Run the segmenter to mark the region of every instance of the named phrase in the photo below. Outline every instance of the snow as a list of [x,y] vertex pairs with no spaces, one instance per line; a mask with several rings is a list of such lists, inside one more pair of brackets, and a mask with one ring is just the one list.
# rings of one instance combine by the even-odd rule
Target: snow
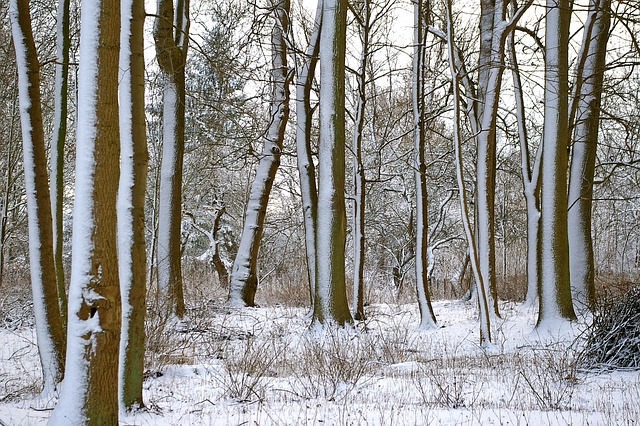
[[[149,354],[150,373],[143,386],[148,410],[121,416],[121,424],[156,425],[315,424],[397,424],[466,425],[489,424],[630,424],[640,416],[640,372],[583,373],[575,370],[572,363],[576,345],[572,334],[560,333],[544,336],[532,333],[536,319],[535,311],[510,302],[502,302],[500,308],[505,319],[496,324],[496,352],[487,352],[477,344],[477,312],[471,305],[456,301],[434,301],[440,328],[429,333],[415,329],[420,314],[416,305],[375,304],[368,308],[369,320],[354,330],[325,330],[322,334],[309,333],[305,308],[285,307],[226,309],[202,305],[198,323],[192,323],[187,331],[167,333],[169,351],[162,354]],[[35,382],[40,375],[33,328],[26,327],[16,330],[0,329],[0,337],[5,344],[0,349],[0,377],[11,397],[0,401],[0,421],[9,425],[43,425],[51,412],[36,410],[28,396],[17,391]],[[241,384],[254,386],[255,394],[250,393],[246,401],[234,395],[243,390]],[[539,399],[529,384],[540,389]],[[573,329],[578,333],[584,324]]]

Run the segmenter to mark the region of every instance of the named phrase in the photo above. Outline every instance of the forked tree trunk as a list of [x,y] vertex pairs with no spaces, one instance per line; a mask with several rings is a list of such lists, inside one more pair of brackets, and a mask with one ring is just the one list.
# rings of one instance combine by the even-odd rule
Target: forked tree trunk
[[119,174],[118,65],[120,30],[120,0],[104,0],[93,2],[82,2],[80,48],[83,53],[80,63],[75,202],[74,207],[72,269],[69,294],[68,348],[66,362],[65,381],[58,404],[49,422],[53,425],[118,424],[118,358],[121,323],[121,308],[117,258],[116,201]]
[[19,106],[21,119],[24,162],[24,176],[28,211],[29,251],[31,280],[38,347],[43,376],[44,386],[43,393],[53,392],[63,377],[63,371],[65,348],[65,336],[58,298],[54,260],[51,206],[47,172],[47,166],[40,94],[39,62],[33,37],[28,0],[11,0],[9,8],[16,58],[19,86]]
[[316,227],[316,281],[313,318],[313,324],[327,325],[332,323],[341,326],[353,322],[346,298],[345,271],[346,216],[345,207],[345,76],[346,26],[347,0],[324,0],[322,15],[323,26],[320,38],[320,128],[318,205]]
[[437,328],[436,320],[431,303],[429,291],[429,280],[428,276],[429,262],[428,250],[429,246],[428,235],[428,201],[426,175],[426,168],[425,147],[426,143],[425,102],[425,80],[424,82],[426,48],[425,44],[426,40],[425,21],[428,7],[423,0],[414,0],[414,39],[412,97],[414,125],[414,159],[416,191],[416,222],[415,267],[417,296],[420,313],[420,329],[427,329]]
[[583,43],[583,50],[586,55],[583,68],[581,89],[574,100],[577,104],[576,119],[574,130],[568,192],[568,220],[570,276],[573,299],[577,306],[593,308],[595,303],[595,273],[593,243],[591,233],[591,221],[594,175],[597,149],[601,99],[610,22],[610,0],[590,0],[589,20],[594,20],[592,31],[587,31]]
[[164,309],[170,314],[182,318],[185,312],[181,258],[182,178],[184,150],[185,112],[185,67],[187,55],[189,28],[189,0],[178,0],[175,8],[172,0],[158,0],[154,34],[156,54],[164,85],[163,102],[163,136],[158,217],[157,260],[159,296]]
[[231,272],[229,290],[229,303],[233,306],[255,306],[255,295],[258,285],[258,274],[257,267],[258,255],[269,198],[279,165],[289,113],[289,100],[287,54],[284,34],[288,31],[288,23],[290,4],[289,0],[272,0],[277,19],[271,34],[272,58],[272,68],[271,72],[272,94],[270,109],[270,124],[263,145],[263,149],[252,185],[246,209],[243,230],[237,254]]
[[125,410],[144,407],[142,391],[144,369],[145,335],[144,323],[146,308],[146,265],[145,220],[144,208],[145,202],[148,159],[145,117],[144,47],[143,32],[145,13],[143,0],[122,0],[120,67],[120,122],[121,154],[120,159],[121,171],[118,195],[118,245],[119,269],[122,303],[122,324],[120,348],[119,392],[121,404]]
[[572,302],[569,278],[569,261],[567,223],[567,141],[569,137],[568,108],[568,58],[569,28],[571,12],[568,0],[547,0],[545,40],[546,48],[543,147],[542,155],[541,212],[541,284],[539,296],[539,313],[537,328],[557,328],[557,319],[572,320],[576,318]]

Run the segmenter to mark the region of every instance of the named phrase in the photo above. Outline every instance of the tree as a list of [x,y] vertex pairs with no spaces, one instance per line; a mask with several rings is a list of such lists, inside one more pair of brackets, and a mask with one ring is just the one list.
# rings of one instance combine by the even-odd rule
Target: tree
[[574,93],[568,121],[573,126],[573,144],[571,148],[571,160],[568,191],[568,225],[570,278],[573,301],[580,307],[595,307],[595,272],[592,234],[592,205],[597,147],[607,43],[609,36],[611,5],[610,0],[591,0],[589,4],[589,14],[585,26],[581,51],[578,59],[582,69],[578,70],[574,84]]
[[421,0],[414,0],[414,44],[412,82],[412,93],[414,124],[414,160],[416,192],[416,225],[415,262],[416,286],[421,318],[420,327],[425,329],[436,328],[436,320],[431,303],[429,292],[428,266],[428,249],[429,245],[428,236],[428,201],[426,176],[427,168],[425,156],[426,123],[425,86],[426,32],[427,17],[429,12],[428,5]]
[[169,312],[179,318],[183,317],[185,310],[183,291],[181,256],[182,181],[184,148],[185,110],[185,71],[189,34],[189,0],[177,0],[175,8],[172,0],[158,0],[154,32],[156,55],[161,72],[164,87],[163,98],[163,113],[162,160],[160,176],[157,253],[158,284],[161,301]]
[[73,219],[73,240],[72,267],[69,294],[69,309],[65,385],[49,423],[55,425],[118,424],[118,357],[121,322],[121,308],[117,258],[116,223],[116,197],[118,188],[120,148],[118,110],[118,61],[120,42],[120,0],[103,0],[98,2],[83,2],[81,11],[80,48],[83,53],[80,62],[78,87],[79,91],[75,199]]
[[120,179],[118,193],[118,246],[119,274],[122,303],[122,324],[120,344],[119,387],[120,402],[126,410],[143,406],[142,390],[144,370],[145,334],[144,323],[146,308],[146,280],[145,203],[148,159],[145,116],[144,45],[143,32],[145,13],[143,0],[122,1],[120,68],[121,72],[119,93],[121,150],[120,159]]
[[24,167],[29,229],[29,252],[31,279],[39,354],[44,380],[44,393],[53,392],[63,377],[65,338],[63,320],[58,302],[58,290],[54,262],[52,222],[50,196],[48,182],[40,93],[40,68],[31,26],[31,17],[28,0],[11,0],[9,14],[11,21],[18,73],[19,95],[19,105],[22,129]]
[[569,138],[568,103],[569,94],[568,81],[568,57],[569,31],[571,11],[568,0],[546,0],[545,51],[544,121],[541,172],[541,279],[541,285],[539,291],[539,312],[537,328],[555,327],[555,319],[573,320],[576,318],[572,302],[569,278],[569,255],[567,225],[567,147],[566,142]]
[[323,0],[322,17],[322,30],[320,38],[320,136],[318,157],[319,169],[317,214],[315,234],[316,248],[316,278],[313,319],[313,323],[325,325],[332,323],[342,326],[353,321],[346,298],[345,269],[346,218],[345,203],[345,84],[346,16],[347,8],[346,0]]
[[257,261],[268,201],[280,162],[280,158],[283,147],[286,126],[289,114],[289,72],[287,64],[287,52],[284,34],[288,31],[288,24],[290,5],[290,0],[271,0],[276,19],[271,35],[272,57],[272,68],[271,73],[272,93],[269,124],[263,144],[263,149],[252,186],[246,209],[244,225],[238,251],[231,272],[229,290],[229,304],[237,306],[254,306],[256,292],[258,284]]

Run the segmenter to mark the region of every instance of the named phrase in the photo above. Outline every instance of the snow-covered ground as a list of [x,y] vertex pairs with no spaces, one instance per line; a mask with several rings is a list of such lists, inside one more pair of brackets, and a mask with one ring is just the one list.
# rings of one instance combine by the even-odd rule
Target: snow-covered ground
[[[369,305],[368,319],[353,330],[309,331],[305,308],[284,307],[229,309],[213,304],[191,310],[189,321],[169,326],[156,318],[149,322],[148,377],[145,382],[146,410],[121,417],[121,425],[291,425],[312,424],[335,425],[565,425],[636,425],[640,418],[640,372],[588,373],[577,371],[574,364],[581,324],[572,331],[542,338],[532,333],[536,315],[518,304],[502,303],[503,320],[493,320],[494,348],[487,350],[479,346],[477,314],[470,305],[455,301],[440,301],[433,304],[440,328],[434,331],[417,331],[419,319],[416,305]],[[0,328],[0,425],[35,425],[45,423],[56,401],[43,401],[32,394],[41,384],[33,327]]]

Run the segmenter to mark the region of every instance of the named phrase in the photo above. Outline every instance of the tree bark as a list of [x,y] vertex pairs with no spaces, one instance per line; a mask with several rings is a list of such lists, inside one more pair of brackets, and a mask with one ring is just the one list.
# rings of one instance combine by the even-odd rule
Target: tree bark
[[116,201],[119,177],[119,158],[120,152],[118,106],[118,62],[120,42],[120,0],[103,0],[98,2],[86,2],[82,3],[81,37],[80,48],[83,54],[80,64],[78,87],[79,91],[75,203],[74,207],[72,269],[69,296],[68,346],[66,363],[65,382],[58,404],[49,422],[54,425],[118,424],[118,357],[121,323],[121,305],[117,258]]
[[345,205],[345,83],[346,19],[347,5],[346,0],[324,0],[322,15],[323,26],[320,38],[320,125],[318,202],[316,236],[316,281],[313,318],[313,324],[327,325],[332,323],[341,326],[353,322],[346,298],[345,271],[346,216]]
[[175,9],[172,0],[158,0],[154,34],[156,53],[164,84],[163,103],[163,146],[161,166],[158,220],[157,260],[158,270],[158,284],[161,302],[170,314],[183,318],[185,311],[181,257],[182,179],[184,149],[185,111],[185,68],[187,55],[189,26],[189,0],[178,0]]
[[257,262],[268,202],[279,164],[284,141],[284,136],[289,114],[289,71],[287,65],[287,52],[284,33],[288,30],[288,21],[290,5],[289,0],[272,0],[276,15],[276,21],[271,34],[272,56],[271,80],[272,84],[272,98],[270,108],[271,121],[263,145],[263,150],[251,189],[245,215],[244,225],[238,251],[231,272],[229,290],[229,303],[234,306],[255,306],[255,295],[258,284]]
[[63,377],[65,346],[64,322],[60,311],[54,261],[51,204],[48,182],[44,132],[41,106],[39,64],[31,26],[31,19],[28,0],[12,0],[9,7],[19,80],[19,105],[21,118],[24,162],[24,174],[28,212],[29,252],[31,280],[38,347],[44,382],[43,393],[53,392]]
[[541,284],[539,298],[539,313],[537,328],[556,327],[555,319],[573,320],[576,318],[572,302],[569,278],[569,259],[567,225],[567,141],[569,137],[568,108],[568,57],[569,29],[571,9],[568,0],[547,0],[546,30],[545,95],[542,162],[541,205]]
[[576,118],[574,130],[568,193],[568,218],[570,276],[573,301],[580,307],[593,308],[595,303],[595,273],[593,243],[591,233],[591,221],[594,175],[597,149],[601,99],[610,22],[610,0],[590,0],[589,17],[595,20],[592,31],[584,37],[583,46],[586,52],[581,88],[578,94]]
[[146,278],[145,203],[148,160],[145,115],[144,48],[143,31],[145,15],[143,0],[122,0],[122,17],[120,63],[120,103],[121,171],[118,195],[118,245],[119,269],[122,303],[122,325],[120,345],[120,361],[119,382],[120,402],[125,410],[144,407],[142,391],[144,370],[145,336],[144,322],[146,309]]

